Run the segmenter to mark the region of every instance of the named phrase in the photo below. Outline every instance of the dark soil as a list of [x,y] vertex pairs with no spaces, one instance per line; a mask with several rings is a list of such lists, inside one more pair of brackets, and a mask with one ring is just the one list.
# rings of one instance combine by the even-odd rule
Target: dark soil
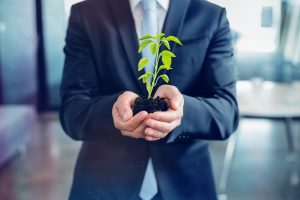
[[167,111],[169,107],[167,100],[164,98],[156,97],[158,98],[153,99],[152,97],[149,99],[145,97],[137,97],[133,106],[133,113],[134,115],[140,112],[141,111],[147,111],[148,113],[152,113],[158,111]]

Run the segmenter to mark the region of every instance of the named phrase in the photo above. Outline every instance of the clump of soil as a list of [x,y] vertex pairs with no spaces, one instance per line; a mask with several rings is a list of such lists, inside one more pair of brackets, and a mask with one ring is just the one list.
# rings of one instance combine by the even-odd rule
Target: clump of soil
[[152,97],[149,99],[145,97],[137,97],[133,106],[133,113],[134,115],[140,112],[141,111],[147,111],[148,113],[152,113],[158,111],[167,111],[169,107],[167,99],[163,98],[160,98],[159,96],[156,98],[152,98]]

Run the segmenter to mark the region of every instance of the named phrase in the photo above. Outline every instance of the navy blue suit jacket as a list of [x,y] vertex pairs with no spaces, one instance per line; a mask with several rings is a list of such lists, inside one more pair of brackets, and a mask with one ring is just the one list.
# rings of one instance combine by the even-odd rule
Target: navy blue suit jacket
[[[208,150],[208,140],[222,140],[228,138],[236,128],[238,121],[238,110],[235,94],[235,87],[236,79],[232,59],[231,33],[224,9],[204,0],[171,0],[163,30],[164,34],[178,36],[182,41],[183,47],[173,44],[171,48],[177,56],[172,63],[173,70],[166,72],[170,78],[170,84],[176,86],[182,93],[185,101],[183,118],[180,126],[175,129],[165,138],[156,142],[148,142],[142,139],[134,139],[122,136],[119,130],[114,127],[112,116],[112,107],[118,96],[124,91],[128,90],[142,95],[146,95],[145,87],[137,79],[140,74],[137,70],[137,66],[140,56],[137,52],[138,48],[138,42],[135,27],[128,0],[87,0],[72,7],[66,39],[65,54],[65,63],[61,89],[62,104],[60,114],[61,123],[66,133],[73,139],[84,141],[77,161],[70,199],[94,200],[99,199],[137,199],[148,159],[151,155],[158,182],[160,193],[166,200],[189,199],[205,200],[216,199],[216,195]],[[164,84],[160,81],[158,85]]]

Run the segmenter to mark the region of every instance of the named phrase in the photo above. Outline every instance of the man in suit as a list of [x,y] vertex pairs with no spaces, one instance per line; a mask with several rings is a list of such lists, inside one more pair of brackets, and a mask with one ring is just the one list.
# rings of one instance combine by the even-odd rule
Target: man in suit
[[[61,88],[62,104],[60,114],[61,123],[66,133],[73,139],[83,141],[82,147],[77,162],[70,196],[70,200],[129,199],[200,200],[214,200],[216,196],[208,148],[208,140],[224,140],[233,133],[238,123],[238,109],[235,97],[235,86],[236,80],[232,61],[232,52],[230,28],[223,8],[203,0],[157,0],[158,29],[162,29],[165,34],[178,36],[182,41],[183,47],[173,44],[170,49],[177,55],[172,64],[173,70],[167,72],[170,79],[169,85],[158,84],[154,95],[170,99],[169,111],[151,113],[141,112],[133,116],[131,106],[138,95],[146,95],[146,89],[137,79],[140,75],[136,69],[140,55],[137,54],[138,46],[138,38],[141,34],[141,24],[146,15],[139,7],[142,0],[88,0],[72,6],[66,39],[65,54],[65,64]],[[153,196],[148,198],[141,195],[142,191],[153,190],[149,188],[155,188]]]

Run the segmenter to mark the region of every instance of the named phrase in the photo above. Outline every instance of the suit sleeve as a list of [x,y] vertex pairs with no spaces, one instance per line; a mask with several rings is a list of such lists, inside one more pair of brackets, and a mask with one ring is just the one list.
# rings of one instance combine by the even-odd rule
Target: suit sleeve
[[82,141],[100,139],[109,135],[106,134],[117,134],[118,130],[114,128],[112,114],[112,107],[117,98],[120,93],[108,95],[100,95],[99,90],[99,82],[92,51],[88,38],[83,28],[83,25],[76,6],[73,6],[71,10],[71,14],[67,31],[66,40],[66,44],[64,49],[65,55],[65,60],[62,81],[60,90],[61,96],[60,121],[65,132],[72,138],[76,140],[84,140]]
[[184,106],[184,113],[181,124],[180,126],[173,130],[167,139],[167,142],[172,142],[180,140],[200,139],[215,140],[222,140],[227,138],[234,132],[237,127],[239,118],[238,107],[236,99],[236,75],[232,61],[233,53],[231,38],[231,34],[228,21],[226,15],[225,9],[223,9],[219,18],[219,25],[212,38],[206,54],[200,77],[197,85],[194,86],[193,93],[198,94],[194,96],[183,95],[185,103]]

